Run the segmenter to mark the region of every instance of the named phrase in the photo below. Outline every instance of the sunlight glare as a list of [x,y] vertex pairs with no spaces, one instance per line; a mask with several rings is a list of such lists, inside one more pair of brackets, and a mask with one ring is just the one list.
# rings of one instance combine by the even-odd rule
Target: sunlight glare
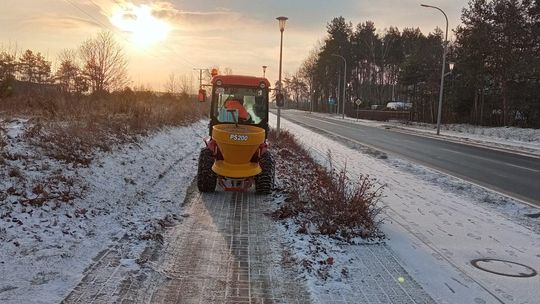
[[152,9],[146,5],[138,6],[134,5],[130,8],[123,8],[114,13],[110,19],[111,23],[123,31],[128,32],[132,43],[139,48],[146,48],[151,46],[166,39],[170,31],[170,26],[165,22],[157,18],[152,15]]

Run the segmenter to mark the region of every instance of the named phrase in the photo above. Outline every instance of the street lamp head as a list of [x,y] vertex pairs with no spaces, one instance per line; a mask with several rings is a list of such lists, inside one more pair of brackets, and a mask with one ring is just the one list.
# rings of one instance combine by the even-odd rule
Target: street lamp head
[[279,24],[279,28],[281,32],[283,32],[285,28],[286,20],[287,22],[288,18],[283,16],[282,16],[275,18],[278,20]]
[[452,71],[453,71],[454,65],[455,67],[455,62],[450,61],[448,62],[449,66],[449,70]]
[[423,4],[419,4],[423,7],[432,7],[429,5]]

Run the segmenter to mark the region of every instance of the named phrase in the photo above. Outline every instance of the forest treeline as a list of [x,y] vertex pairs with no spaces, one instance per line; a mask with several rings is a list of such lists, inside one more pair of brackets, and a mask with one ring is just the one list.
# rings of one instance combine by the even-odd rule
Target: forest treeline
[[[463,9],[461,19],[462,23],[450,32],[451,41],[448,46],[447,61],[454,63],[454,69],[445,78],[443,113],[443,123],[468,123],[493,126],[514,125],[528,127],[540,127],[540,0],[471,0],[467,7]],[[443,31],[438,28],[426,35],[417,28],[405,28],[401,30],[393,26],[380,32],[372,21],[365,21],[354,26],[342,17],[336,17],[327,24],[327,37],[317,45],[305,60],[297,72],[284,78],[284,88],[292,107],[307,107],[309,100],[314,100],[313,106],[315,111],[330,111],[328,100],[332,98],[341,99],[339,90],[343,83],[343,60],[335,55],[343,56],[347,62],[345,111],[352,116],[357,107],[352,101],[359,99],[363,102],[360,108],[369,108],[373,105],[384,105],[390,101],[403,101],[412,103],[412,120],[435,123],[439,94],[444,36]]]
[[19,55],[16,50],[0,50],[0,95],[5,97],[11,95],[16,80],[46,87],[50,84],[54,84],[63,92],[81,94],[87,92],[92,92],[96,93],[113,91],[122,89],[128,84],[127,65],[127,60],[123,51],[110,32],[101,32],[97,36],[87,40],[77,49],[67,49],[58,54],[58,68],[54,72],[51,67],[51,61],[46,60],[42,54],[28,49]]

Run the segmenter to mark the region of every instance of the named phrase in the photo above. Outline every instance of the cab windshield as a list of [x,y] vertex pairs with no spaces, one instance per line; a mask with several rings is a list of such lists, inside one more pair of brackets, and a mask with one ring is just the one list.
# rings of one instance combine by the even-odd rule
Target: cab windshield
[[256,88],[230,87],[219,87],[215,89],[212,105],[214,105],[213,114],[215,119],[219,122],[225,123],[227,122],[232,123],[236,122],[246,124],[259,124],[262,120],[266,118],[268,111],[267,107],[268,103],[268,94],[266,89]]

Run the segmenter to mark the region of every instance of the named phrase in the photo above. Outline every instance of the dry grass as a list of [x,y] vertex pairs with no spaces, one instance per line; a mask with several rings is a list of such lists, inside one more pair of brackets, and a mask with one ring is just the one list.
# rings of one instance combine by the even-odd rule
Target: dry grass
[[[202,109],[209,108],[208,104],[200,104],[188,96],[181,98],[168,95],[158,96],[150,92],[139,92],[126,91],[102,96],[76,96],[51,92],[37,92],[24,96],[16,96],[0,99],[0,202],[10,199],[26,206],[39,206],[49,202],[65,203],[81,196],[85,190],[85,182],[67,172],[76,166],[88,166],[98,151],[110,151],[115,145],[137,141],[141,136],[163,127],[187,125],[202,118],[207,113]],[[2,121],[9,122],[14,118],[30,119],[23,126],[24,133],[14,138],[8,138]],[[58,164],[51,166],[47,158],[58,160]],[[34,171],[39,169],[39,175]]]
[[293,217],[297,219],[300,225],[299,233],[307,233],[313,227],[319,233],[348,240],[355,237],[361,237],[366,239],[382,238],[383,234],[379,231],[380,221],[376,218],[382,210],[377,204],[381,196],[382,187],[377,187],[374,181],[367,176],[362,176],[356,181],[348,179],[345,169],[337,171],[332,169],[327,170],[313,160],[302,146],[298,144],[293,135],[287,132],[280,132],[280,140],[276,142],[275,133],[271,132],[269,138],[276,153],[276,173],[283,189],[287,194],[287,198],[284,204],[273,214],[275,218],[281,219]]
[[0,113],[8,117],[29,117],[31,126],[27,131],[26,136],[32,144],[40,147],[53,158],[75,164],[87,165],[91,162],[92,156],[96,151],[110,151],[113,145],[128,142],[135,141],[138,135],[145,135],[150,131],[167,126],[173,126],[186,125],[202,118],[206,113],[207,104],[199,105],[197,101],[188,97],[180,98],[169,95],[158,96],[150,92],[136,92],[128,91],[101,96],[75,96],[51,92],[13,97],[0,100]]

